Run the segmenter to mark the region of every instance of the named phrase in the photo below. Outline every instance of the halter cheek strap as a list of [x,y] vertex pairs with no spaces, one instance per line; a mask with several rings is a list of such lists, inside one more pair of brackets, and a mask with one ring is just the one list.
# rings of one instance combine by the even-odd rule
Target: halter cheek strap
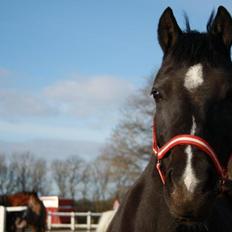
[[195,146],[201,150],[209,156],[212,161],[218,175],[219,175],[220,179],[224,180],[228,179],[228,175],[227,168],[223,168],[218,159],[216,154],[210,145],[203,139],[197,136],[185,134],[178,135],[174,137],[166,143],[160,148],[158,147],[156,133],[156,128],[157,127],[153,126],[153,151],[157,159],[156,168],[160,176],[162,183],[165,184],[165,175],[161,167],[161,161],[169,151],[173,148],[178,145],[191,145]]

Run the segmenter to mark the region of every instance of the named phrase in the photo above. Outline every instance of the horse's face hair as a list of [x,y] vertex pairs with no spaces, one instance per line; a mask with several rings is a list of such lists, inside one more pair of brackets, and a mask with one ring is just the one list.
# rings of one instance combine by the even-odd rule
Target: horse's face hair
[[[226,166],[232,149],[232,75],[230,51],[232,40],[232,19],[227,10],[223,7],[219,7],[215,17],[212,14],[208,23],[206,33],[201,33],[189,30],[183,31],[179,28],[171,9],[167,8],[162,15],[159,22],[158,31],[158,37],[160,45],[164,53],[163,61],[160,69],[155,79],[152,89],[152,93],[156,101],[156,110],[155,121],[157,129],[157,139],[160,146],[178,134],[190,134],[202,137],[210,144],[215,151],[221,164]],[[163,160],[162,166],[167,178],[164,188],[165,198],[170,211],[176,218],[186,221],[201,221],[210,209],[218,192],[219,186],[219,178],[213,165],[211,160],[205,153],[193,146],[188,145],[186,146],[178,146],[172,149]]]

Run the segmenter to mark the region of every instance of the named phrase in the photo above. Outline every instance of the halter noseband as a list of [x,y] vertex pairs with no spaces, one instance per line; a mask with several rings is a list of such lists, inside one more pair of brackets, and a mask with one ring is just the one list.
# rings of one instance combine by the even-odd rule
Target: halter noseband
[[223,168],[218,159],[216,154],[213,150],[211,146],[203,139],[199,137],[194,135],[184,134],[178,135],[174,137],[171,139],[161,147],[159,149],[157,142],[156,132],[156,128],[154,124],[153,129],[153,151],[157,159],[156,167],[161,179],[162,183],[165,184],[165,175],[161,168],[161,161],[170,150],[174,147],[178,145],[191,145],[195,146],[201,150],[209,156],[213,163],[217,173],[222,181],[224,181],[228,179],[228,175],[227,168]]

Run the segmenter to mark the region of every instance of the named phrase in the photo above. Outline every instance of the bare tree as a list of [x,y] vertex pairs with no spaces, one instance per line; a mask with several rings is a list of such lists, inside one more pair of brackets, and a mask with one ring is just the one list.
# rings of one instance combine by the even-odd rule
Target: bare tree
[[29,152],[26,152],[22,153],[16,153],[9,157],[8,175],[16,184],[15,190],[18,191],[37,191],[42,194],[44,193],[48,193],[47,184],[47,174],[46,170],[47,170],[45,161],[41,159],[37,159]]
[[16,180],[17,186],[18,191],[27,191],[31,190],[31,182],[32,168],[33,158],[29,152],[24,152],[26,153],[16,154],[16,153],[11,156],[9,168],[11,169],[14,174]]
[[127,190],[134,182],[137,177],[140,173],[140,169],[135,167],[132,162],[131,158],[129,161],[127,156],[123,156],[117,155],[119,156],[112,157],[110,161],[111,165],[110,180],[113,184],[113,189],[112,187],[113,192],[113,196],[117,196],[120,197],[124,195]]
[[47,195],[51,191],[51,187],[48,175],[46,161],[42,159],[37,159],[35,160],[34,161],[34,165],[33,163],[34,168],[31,179],[32,179],[32,189],[37,192],[41,193],[43,195]]
[[17,188],[14,174],[11,169],[10,171],[9,165],[7,161],[6,156],[3,154],[1,154],[0,157],[0,194],[5,194],[16,191],[15,190]]
[[69,194],[70,197],[74,199],[76,196],[77,192],[80,192],[79,188],[80,186],[80,184],[83,180],[85,165],[86,165],[84,161],[77,156],[72,156],[68,158],[67,158],[66,162],[69,172],[67,178],[67,190]]
[[150,95],[151,89],[151,79],[149,79],[147,85],[143,88],[137,91],[135,95],[130,97],[127,103],[124,107],[122,111],[121,121],[119,123],[116,127],[111,137],[110,146],[113,151],[117,154],[125,156],[133,156],[137,159],[137,163],[133,158],[134,165],[143,166],[143,162],[148,160],[152,152],[151,150],[152,138],[152,133],[153,117],[155,108],[153,99]]
[[55,182],[57,186],[59,193],[60,196],[64,197],[68,197],[75,198],[78,191],[78,188],[82,180],[85,166],[85,162],[77,156],[72,156],[70,157],[69,157],[65,160],[54,160],[51,165],[52,175]]
[[91,168],[91,177],[92,187],[90,191],[91,191],[93,195],[92,199],[96,201],[99,200],[105,200],[110,194],[110,190],[109,186],[110,182],[110,170],[111,166],[109,166],[109,163],[106,157],[102,155],[102,156],[99,157],[92,163]]
[[140,174],[148,160],[152,154],[152,134],[153,116],[155,108],[153,98],[150,96],[152,81],[153,80],[149,79],[146,86],[140,90],[136,92],[136,95],[130,97],[127,103],[123,108],[120,122],[115,128],[110,138],[101,153],[101,157],[106,157],[104,162],[107,162],[106,166],[110,167],[109,178],[109,182],[108,186],[111,190],[113,195],[122,195]]
[[81,198],[84,199],[92,198],[93,195],[90,190],[92,185],[91,184],[91,180],[93,179],[91,175],[92,175],[91,164],[87,163],[86,164],[83,171],[82,178],[82,179],[78,188],[81,195]]
[[67,195],[67,184],[68,170],[66,162],[65,162],[61,160],[54,160],[51,164],[52,176],[57,186],[59,193],[60,196],[62,197],[66,197]]

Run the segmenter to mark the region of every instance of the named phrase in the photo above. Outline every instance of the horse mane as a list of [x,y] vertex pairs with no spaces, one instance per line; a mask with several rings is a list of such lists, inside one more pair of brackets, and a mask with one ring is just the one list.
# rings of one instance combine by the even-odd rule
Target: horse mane
[[[192,65],[196,63],[206,63],[210,64],[215,67],[222,66],[229,66],[231,63],[230,55],[230,51],[224,47],[222,43],[219,38],[213,36],[208,33],[201,33],[197,31],[192,31],[188,32],[183,32],[179,38],[176,44],[169,53],[172,57],[176,57],[173,60],[179,64],[187,63],[188,65]],[[213,46],[216,49],[212,49]]]
[[185,28],[186,26],[185,30],[186,32],[190,32],[191,30],[190,21],[189,23],[189,18],[186,12],[184,12]]
[[184,14],[185,24],[185,28],[180,35],[176,43],[170,51],[164,58],[168,57],[169,54],[175,62],[179,64],[187,63],[188,65],[192,65],[196,63],[207,63],[215,67],[222,66],[230,66],[231,62],[230,49],[226,48],[223,43],[220,37],[216,36],[212,33],[213,27],[213,22],[215,18],[215,13],[216,12],[212,11],[207,24],[207,28],[206,32],[200,32],[196,30],[192,30],[190,25],[189,18],[185,12]]

